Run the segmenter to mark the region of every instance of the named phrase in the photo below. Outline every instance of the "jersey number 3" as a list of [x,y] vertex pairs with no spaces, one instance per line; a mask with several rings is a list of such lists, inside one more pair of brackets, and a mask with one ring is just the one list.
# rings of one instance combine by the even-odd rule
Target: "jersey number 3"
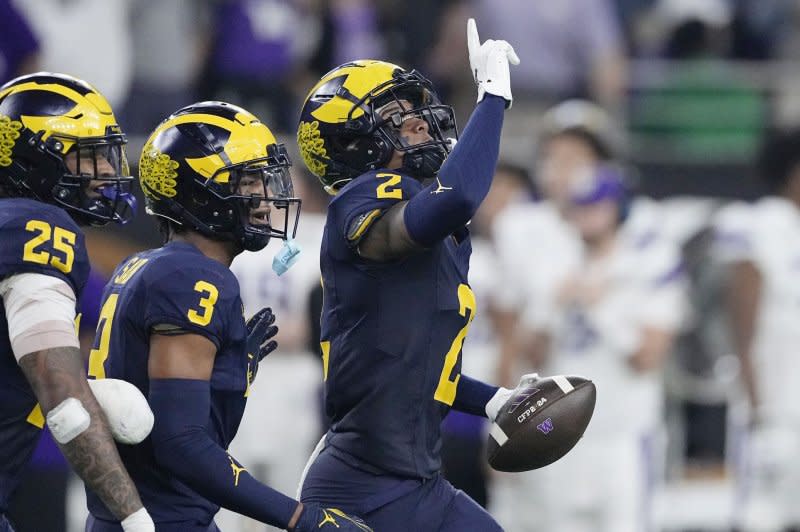
[[217,287],[208,282],[200,280],[194,286],[195,291],[206,295],[199,300],[199,310],[193,309],[189,310],[187,316],[190,322],[202,326],[208,325],[211,321],[214,310],[214,306],[217,301],[219,293]]
[[475,295],[468,285],[464,284],[460,284],[458,288],[459,314],[464,317],[467,317],[467,310],[469,310],[469,316],[467,322],[454,339],[446,355],[439,382],[434,395],[434,399],[447,405],[452,406],[456,396],[457,386],[460,379],[460,373],[452,376],[453,370],[457,363],[462,351],[462,347],[470,325],[475,316],[476,304]]
[[[65,274],[71,273],[74,261],[74,246],[76,242],[76,233],[57,226],[52,226],[43,220],[29,220],[25,226],[25,230],[37,234],[24,245],[23,261],[44,265],[48,264]],[[60,257],[45,250],[37,249],[52,240],[52,249],[59,252],[64,257]]]

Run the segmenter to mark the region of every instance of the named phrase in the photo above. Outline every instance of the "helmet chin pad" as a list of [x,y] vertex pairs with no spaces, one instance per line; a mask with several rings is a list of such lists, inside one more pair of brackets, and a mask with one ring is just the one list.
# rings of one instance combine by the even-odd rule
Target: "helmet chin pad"
[[448,154],[447,150],[440,146],[427,146],[410,150],[405,152],[402,161],[404,171],[414,177],[421,179],[427,179],[436,176],[445,160]]

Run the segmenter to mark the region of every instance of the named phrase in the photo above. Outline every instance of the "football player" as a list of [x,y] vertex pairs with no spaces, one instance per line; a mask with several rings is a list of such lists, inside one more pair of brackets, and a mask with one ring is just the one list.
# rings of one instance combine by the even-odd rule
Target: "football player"
[[[276,347],[274,317],[269,307],[261,310],[245,323],[238,284],[229,267],[234,257],[245,250],[256,251],[264,248],[272,237],[285,239],[295,233],[301,201],[293,196],[288,155],[267,127],[245,109],[221,102],[201,102],[178,110],[155,128],[144,146],[139,164],[139,175],[148,213],[157,217],[166,241],[165,246],[135,254],[120,264],[105,289],[94,349],[90,355],[89,374],[97,379],[120,378],[132,383],[147,397],[155,418],[151,436],[139,445],[120,447],[121,458],[131,469],[144,502],[160,531],[218,531],[213,519],[220,506],[283,529],[306,532],[313,529],[370,530],[367,526],[335,509],[299,503],[259,482],[226,450],[237,431],[259,361]],[[86,529],[93,532],[119,530],[118,520],[90,489],[87,494],[90,514]]]
[[[320,274],[318,255],[325,221],[324,212],[328,195],[318,186],[317,178],[294,166],[292,175],[295,193],[302,198],[302,220],[292,241],[309,254],[278,277],[271,267],[275,250],[268,247],[257,253],[242,253],[234,259],[231,268],[239,283],[246,316],[269,305],[280,318],[280,329],[276,337],[281,349],[270,355],[269,370],[260,375],[258,385],[252,388],[237,436],[229,450],[246,464],[256,478],[285,493],[296,493],[297,484],[310,450],[314,448],[321,434],[319,417],[320,405],[320,361],[311,341],[311,326],[315,308],[317,328],[319,321],[319,307],[311,304],[310,293],[319,290]],[[215,519],[222,530],[251,530],[257,525],[245,517],[221,509]],[[272,424],[292,427],[292,438],[272,438]],[[264,423],[264,412],[269,412],[270,423]],[[313,341],[317,346],[319,336],[315,333]]]
[[88,83],[62,74],[39,73],[14,79],[0,88],[0,298],[0,439],[0,530],[12,530],[3,515],[45,424],[76,471],[127,530],[153,530],[153,524],[115,448],[109,426],[87,382],[75,325],[76,305],[89,275],[89,261],[80,225],[103,225],[110,222],[125,223],[132,215],[133,200],[129,191],[130,179],[124,148],[126,140],[106,99]]
[[759,175],[771,194],[754,203],[734,203],[721,210],[715,223],[715,246],[718,257],[728,268],[726,279],[727,309],[736,353],[740,359],[743,394],[747,404],[749,436],[745,442],[737,480],[743,501],[738,518],[742,529],[756,531],[774,531],[800,528],[800,512],[793,495],[800,486],[800,381],[796,372],[797,358],[796,347],[800,342],[798,305],[800,286],[797,281],[800,252],[800,245],[790,236],[800,230],[800,128],[777,131],[764,145],[758,161]]
[[531,342],[545,347],[543,367],[549,372],[571,375],[590,374],[599,389],[594,415],[582,441],[573,452],[552,466],[527,474],[530,480],[526,494],[540,504],[535,521],[545,530],[633,532],[652,528],[648,512],[651,489],[647,481],[653,482],[663,413],[662,366],[685,314],[685,281],[680,253],[675,245],[661,237],[635,238],[627,230],[630,201],[620,171],[605,163],[579,168],[572,182],[564,216],[576,234],[579,253],[566,263],[560,275],[549,278],[557,285],[546,301],[530,301],[520,319],[520,326],[542,338]]
[[478,104],[463,135],[455,146],[456,129],[452,108],[441,103],[430,82],[420,74],[383,61],[361,60],[339,66],[324,76],[307,96],[300,118],[298,142],[304,161],[331,195],[320,256],[324,296],[321,337],[326,411],[333,424],[313,455],[301,485],[302,502],[330,503],[363,516],[376,530],[501,530],[493,518],[466,495],[454,489],[440,474],[440,423],[450,408],[493,419],[510,392],[461,375],[461,348],[477,307],[467,279],[471,245],[467,226],[490,188],[497,158],[504,112],[511,104],[509,63],[520,61],[506,41],[479,42],[474,20],[468,21],[469,59],[478,87]]

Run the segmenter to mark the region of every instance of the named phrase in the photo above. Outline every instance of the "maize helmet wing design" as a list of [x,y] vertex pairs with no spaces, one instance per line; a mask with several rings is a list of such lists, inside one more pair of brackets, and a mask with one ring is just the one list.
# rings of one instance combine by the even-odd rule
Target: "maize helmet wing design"
[[286,239],[295,236],[301,200],[295,197],[289,170],[291,163],[284,146],[278,143],[269,128],[245,109],[223,102],[201,102],[180,109],[163,121],[152,133],[144,146],[139,164],[140,184],[145,196],[147,212],[215,239],[236,242],[243,250],[256,251],[264,248],[272,237]]
[[126,223],[135,213],[135,197],[130,193],[131,178],[125,149],[126,139],[107,100],[93,87],[84,81],[62,74],[41,72],[14,79],[0,87],[0,187],[6,196],[25,197],[56,205],[66,210],[80,224],[103,225],[109,222]]
[[[450,106],[442,104],[430,81],[415,70],[408,72],[394,64],[373,60],[361,60],[341,65],[328,73],[313,87],[306,98],[301,113],[297,137],[300,152],[307,166],[319,179],[328,193],[334,194],[349,181],[363,173],[380,167],[388,162],[395,150],[403,152],[403,169],[412,176],[422,179],[435,176],[458,136],[454,113]],[[426,120],[431,140],[411,145],[398,133],[403,121],[413,116]],[[380,113],[392,102],[396,103],[391,113]]]

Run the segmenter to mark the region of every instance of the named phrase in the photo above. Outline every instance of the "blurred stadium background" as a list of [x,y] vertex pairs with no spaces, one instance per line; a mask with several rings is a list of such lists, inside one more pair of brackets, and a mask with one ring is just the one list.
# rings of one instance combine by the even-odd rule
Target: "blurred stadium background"
[[[552,235],[537,227],[523,236],[535,217],[513,216],[520,207],[554,201],[541,181],[541,145],[547,109],[567,99],[590,99],[607,113],[608,123],[593,131],[611,146],[635,198],[624,225],[639,224],[683,257],[682,311],[664,364],[648,375],[658,380],[663,402],[649,413],[656,418],[647,462],[634,472],[643,478],[637,494],[614,490],[618,449],[597,452],[607,471],[561,480],[558,490],[581,489],[597,481],[608,498],[633,498],[641,504],[638,531],[780,530],[787,525],[780,500],[796,498],[800,465],[800,421],[791,412],[779,417],[765,398],[759,411],[750,407],[739,360],[754,360],[755,374],[768,365],[782,377],[770,400],[798,403],[792,389],[800,389],[800,359],[791,356],[800,319],[798,213],[770,217],[761,198],[775,189],[767,185],[800,173],[800,136],[788,137],[763,166],[756,165],[761,147],[775,132],[800,126],[800,2],[791,0],[0,0],[0,82],[37,70],[59,71],[89,80],[109,98],[128,137],[132,167],[148,132],[173,110],[197,100],[221,99],[247,107],[278,133],[294,155],[293,179],[303,203],[298,239],[305,249],[297,267],[278,279],[269,268],[277,245],[234,262],[248,313],[267,304],[275,309],[281,329],[279,352],[266,359],[235,445],[235,453],[262,481],[293,494],[303,463],[324,427],[320,405],[320,364],[316,354],[319,300],[317,252],[327,198],[299,160],[294,139],[297,114],[307,90],[328,69],[354,58],[382,58],[423,72],[455,108],[462,129],[473,107],[475,90],[468,68],[464,31],[466,18],[476,17],[481,38],[503,38],[514,45],[523,63],[511,71],[515,102],[506,119],[498,183],[473,228],[481,239],[472,274],[485,319],[475,321],[463,351],[466,371],[513,387],[511,376],[535,369],[538,362],[518,340],[535,322],[520,317],[537,313],[536,286],[547,283]],[[558,505],[543,508],[537,495],[551,480],[536,473],[511,478],[487,471],[480,457],[485,425],[452,415],[446,422],[445,473],[491,511],[509,531],[572,531],[547,527],[542,515],[562,511]],[[12,511],[21,531],[81,531],[86,512],[81,487],[49,439],[44,438]],[[89,355],[102,285],[117,263],[130,253],[161,244],[155,224],[143,213],[127,227],[88,231],[94,279],[84,298],[82,327]],[[737,300],[736,268],[755,265],[757,290],[750,302]],[[599,384],[599,394],[615,395],[614,430],[626,424],[629,389]],[[224,513],[217,522],[227,532],[263,530],[258,524]],[[748,451],[763,432],[772,433],[760,455]],[[584,530],[618,532],[595,522]],[[742,323],[752,323],[754,341],[742,332]],[[799,206],[788,191],[781,205]],[[770,496],[753,504],[753,490]],[[749,240],[731,251],[731,238]],[[580,113],[570,120],[595,122]],[[510,260],[499,246],[515,249]],[[514,242],[514,226],[524,234]]]

